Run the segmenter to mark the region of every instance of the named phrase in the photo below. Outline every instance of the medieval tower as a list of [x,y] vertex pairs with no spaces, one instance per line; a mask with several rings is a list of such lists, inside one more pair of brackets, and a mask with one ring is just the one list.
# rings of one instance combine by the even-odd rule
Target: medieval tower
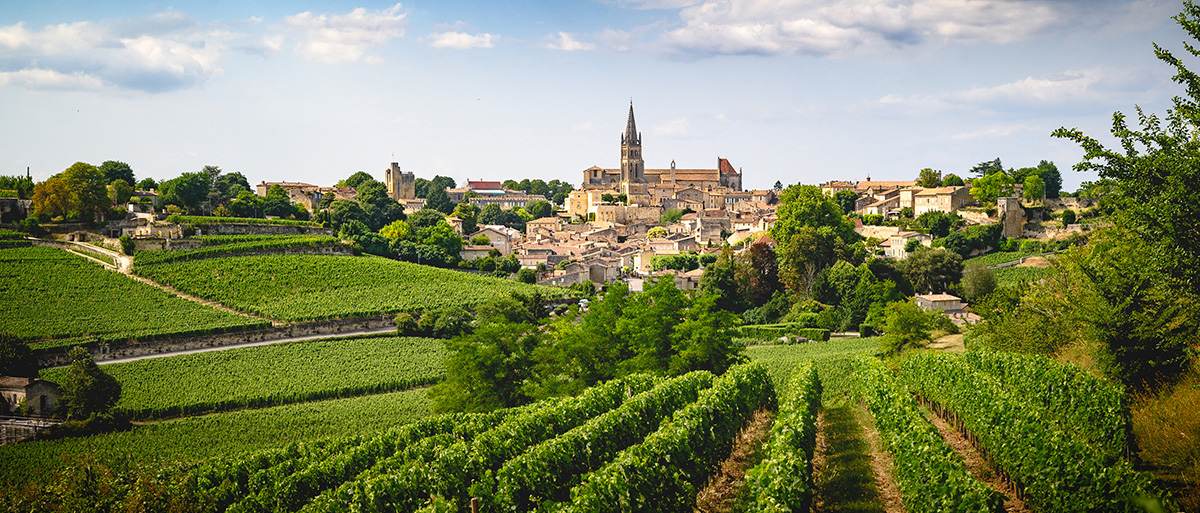
[[387,189],[388,195],[395,200],[406,200],[415,198],[415,176],[413,172],[402,172],[397,162],[392,162],[390,167],[385,172],[385,182]]
[[621,139],[621,182],[641,183],[645,182],[644,173],[644,162],[642,156],[641,134],[637,132],[634,116],[633,106],[631,101],[626,130]]

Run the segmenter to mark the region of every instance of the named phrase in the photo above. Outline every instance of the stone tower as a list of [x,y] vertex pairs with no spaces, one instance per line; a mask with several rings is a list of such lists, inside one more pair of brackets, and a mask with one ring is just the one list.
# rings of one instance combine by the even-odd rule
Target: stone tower
[[997,199],[997,214],[1001,218],[1002,226],[1002,231],[1001,236],[1007,238],[1018,238],[1023,236],[1023,226],[1025,218],[1025,212],[1021,206],[1020,199],[1016,197],[1001,197]]
[[642,158],[642,150],[641,137],[636,128],[632,103],[631,101],[626,130],[621,139],[621,182],[644,183],[644,162]]
[[402,172],[397,162],[392,162],[390,166],[385,172],[385,183],[387,187],[388,195],[392,198],[398,200],[406,200],[415,198],[415,175],[411,172]]

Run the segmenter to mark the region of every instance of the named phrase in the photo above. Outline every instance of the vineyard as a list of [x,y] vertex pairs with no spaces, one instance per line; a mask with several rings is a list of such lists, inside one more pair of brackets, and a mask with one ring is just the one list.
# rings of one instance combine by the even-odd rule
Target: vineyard
[[222,255],[242,253],[262,253],[285,249],[336,245],[340,243],[336,237],[312,235],[283,236],[239,235],[211,236],[200,237],[205,246],[190,250],[157,250],[141,251],[136,254],[134,259],[135,265],[140,266],[206,258]]
[[[129,413],[133,419],[161,418],[248,407],[260,407],[399,390],[435,383],[445,375],[445,349],[442,340],[418,338],[374,337],[368,338],[307,341],[193,354],[105,365],[104,370],[121,382],[123,392],[117,408]],[[61,382],[67,373],[67,367],[42,371],[43,379]],[[163,383],[173,383],[170,394],[163,393]]]
[[34,349],[76,344],[90,340],[114,342],[230,331],[267,326],[265,322],[207,307],[169,294],[157,288],[104,269],[100,265],[68,252],[44,247],[0,249],[0,329],[31,341]]
[[[257,255],[206,259],[138,266],[138,273],[160,283],[164,283],[184,292],[219,302],[229,307],[279,320],[297,321],[377,316],[381,314],[423,310],[453,306],[472,307],[494,297],[506,296],[513,292],[529,293],[536,289],[532,285],[374,257],[299,255]],[[542,288],[549,295],[555,295],[557,290]]]
[[225,223],[240,224],[277,225],[290,226],[302,226],[321,227],[320,223],[309,221],[281,219],[246,218],[203,216],[172,215],[168,217],[168,221],[174,223],[184,223],[202,226],[209,224]]
[[1044,267],[1014,266],[992,270],[998,287],[1015,287],[1018,283],[1034,281],[1041,279],[1051,272],[1052,268]]
[[136,425],[131,430],[83,437],[27,442],[0,447],[0,496],[4,488],[24,483],[40,484],[81,459],[110,466],[133,466],[159,462],[164,464],[191,463],[218,457],[269,450],[292,442],[307,444],[327,439],[340,439],[354,433],[369,433],[416,421],[429,415],[432,402],[425,397],[425,388],[407,391],[228,412]]

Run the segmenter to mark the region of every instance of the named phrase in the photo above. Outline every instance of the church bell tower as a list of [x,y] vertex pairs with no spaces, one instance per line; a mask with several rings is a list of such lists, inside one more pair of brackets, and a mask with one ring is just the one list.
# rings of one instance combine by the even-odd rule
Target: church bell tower
[[644,162],[642,158],[642,151],[641,136],[636,129],[632,102],[631,101],[629,111],[626,131],[621,138],[621,182],[644,183]]

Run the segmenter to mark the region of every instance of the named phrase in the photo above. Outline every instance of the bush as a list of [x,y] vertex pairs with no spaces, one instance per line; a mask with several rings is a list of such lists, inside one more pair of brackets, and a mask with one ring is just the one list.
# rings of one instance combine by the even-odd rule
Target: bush
[[532,284],[536,284],[537,278],[537,273],[533,269],[523,268],[518,271],[517,276],[518,281],[523,283]]
[[45,434],[40,436],[41,439],[50,439],[88,436],[103,433],[128,430],[133,426],[128,418],[121,414],[93,413],[83,420],[69,420],[55,427]]
[[33,237],[45,237],[49,235],[49,231],[39,225],[36,218],[32,217],[29,217],[16,224],[18,231],[25,233]]
[[118,238],[121,245],[122,252],[127,255],[133,255],[135,246],[133,239],[128,235],[123,235]]
[[1062,217],[1062,223],[1064,228],[1071,224],[1074,224],[1076,221],[1076,215],[1075,211],[1071,209],[1063,210]]
[[416,336],[419,331],[419,327],[415,318],[409,313],[400,313],[395,316],[394,321],[397,326],[396,332],[398,336]]

